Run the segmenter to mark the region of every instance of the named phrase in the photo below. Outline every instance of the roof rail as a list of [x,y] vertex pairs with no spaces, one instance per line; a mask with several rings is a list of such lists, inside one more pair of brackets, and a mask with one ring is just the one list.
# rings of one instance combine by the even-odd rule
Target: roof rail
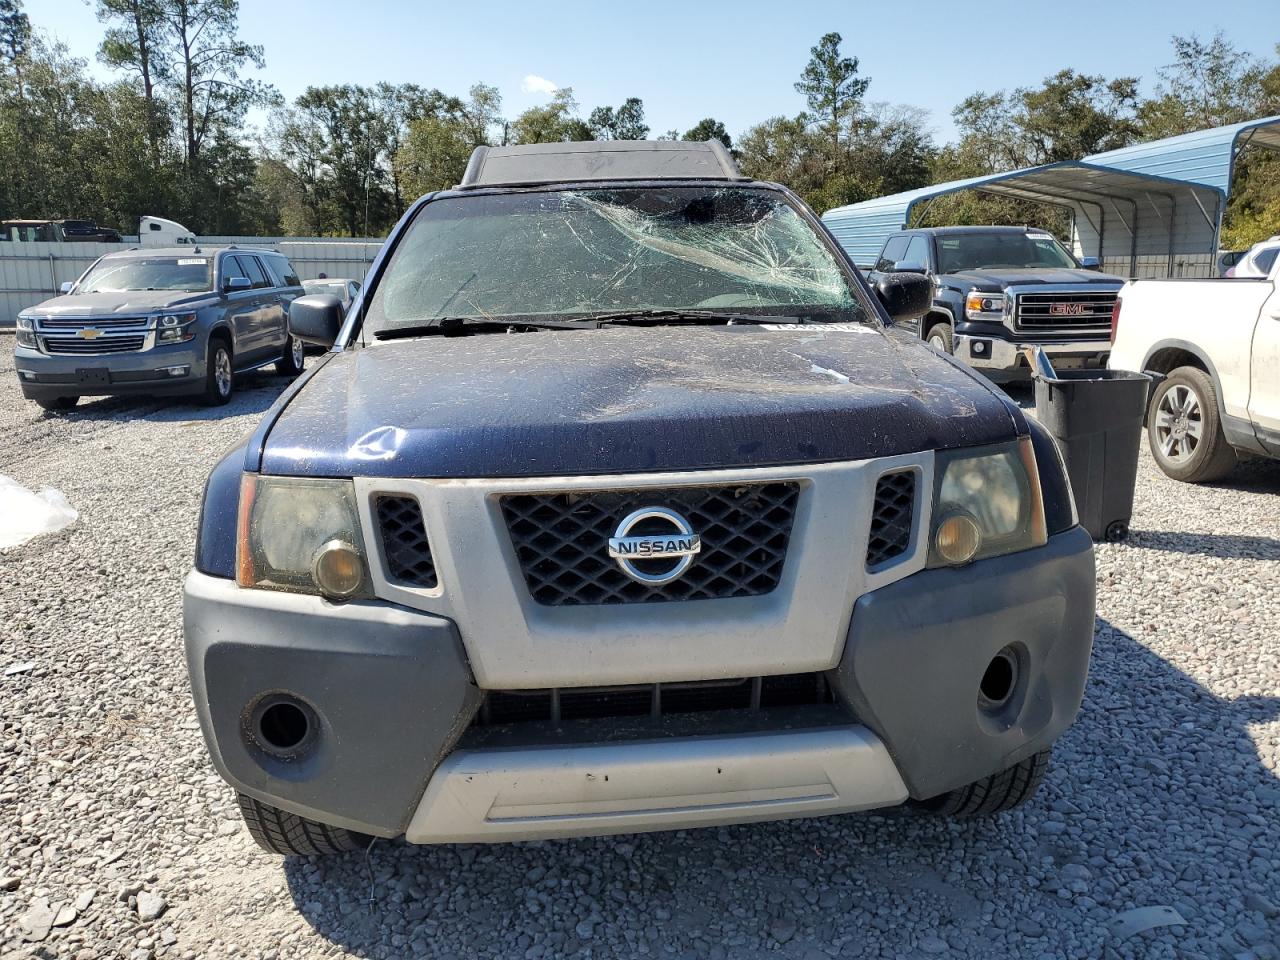
[[548,143],[495,147],[479,146],[473,151],[458,189],[599,181],[684,179],[739,181],[747,180],[722,142],[713,139],[703,142],[667,141],[592,141]]

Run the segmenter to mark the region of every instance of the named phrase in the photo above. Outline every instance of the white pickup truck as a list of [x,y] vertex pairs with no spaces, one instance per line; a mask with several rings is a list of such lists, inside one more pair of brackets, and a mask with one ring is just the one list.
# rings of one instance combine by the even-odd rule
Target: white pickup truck
[[1150,448],[1159,467],[1170,477],[1191,483],[1219,479],[1234,467],[1239,456],[1280,457],[1280,258],[1265,277],[1198,280],[1133,280],[1122,287],[1113,315],[1111,369],[1163,373],[1152,393],[1146,421]]

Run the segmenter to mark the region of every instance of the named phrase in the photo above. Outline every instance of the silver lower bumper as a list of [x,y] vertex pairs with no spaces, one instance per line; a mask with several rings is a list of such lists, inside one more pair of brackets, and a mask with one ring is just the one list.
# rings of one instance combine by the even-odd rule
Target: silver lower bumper
[[849,812],[896,805],[907,799],[907,789],[882,742],[864,726],[843,726],[810,730],[658,742],[456,751],[437,768],[407,830],[406,839],[413,843],[510,841],[666,830]]
[[[973,367],[985,370],[997,370],[1014,371],[1019,368],[1019,343],[997,338],[959,334],[954,337],[954,355]],[[1105,359],[1112,348],[1108,340],[1089,340],[1048,342],[1035,341],[1049,358],[1064,369],[1072,367],[1071,360],[1078,358],[1082,361],[1089,359],[1099,360],[1105,367]]]

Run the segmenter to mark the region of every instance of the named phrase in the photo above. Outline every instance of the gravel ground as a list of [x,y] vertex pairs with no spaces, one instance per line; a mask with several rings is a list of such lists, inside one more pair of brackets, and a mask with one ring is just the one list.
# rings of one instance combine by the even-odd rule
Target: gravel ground
[[[370,853],[315,863],[286,863],[258,851],[241,829],[230,792],[210,769],[191,707],[181,648],[180,582],[189,567],[201,484],[216,455],[249,430],[282,386],[270,374],[249,378],[231,407],[214,412],[178,402],[101,400],[55,418],[20,399],[7,338],[0,340],[0,471],[33,488],[56,485],[82,513],[72,528],[0,554],[0,956],[80,958],[610,956],[747,957],[1280,957],[1280,780],[1280,464],[1253,464],[1219,487],[1192,488],[1163,478],[1143,453],[1132,539],[1098,549],[1099,609],[1092,674],[1080,719],[1060,742],[1045,787],[1030,807],[992,820],[951,822],[895,812],[679,833],[514,845],[420,848],[378,842]],[[1117,920],[1136,907],[1171,907],[1183,922],[1125,938]]]

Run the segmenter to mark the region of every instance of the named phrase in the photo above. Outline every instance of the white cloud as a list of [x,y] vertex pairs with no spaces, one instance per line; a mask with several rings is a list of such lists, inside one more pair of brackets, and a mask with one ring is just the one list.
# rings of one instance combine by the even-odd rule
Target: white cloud
[[555,83],[543,77],[533,74],[529,74],[524,77],[520,88],[527,93],[535,93],[549,95],[554,95],[559,88]]

